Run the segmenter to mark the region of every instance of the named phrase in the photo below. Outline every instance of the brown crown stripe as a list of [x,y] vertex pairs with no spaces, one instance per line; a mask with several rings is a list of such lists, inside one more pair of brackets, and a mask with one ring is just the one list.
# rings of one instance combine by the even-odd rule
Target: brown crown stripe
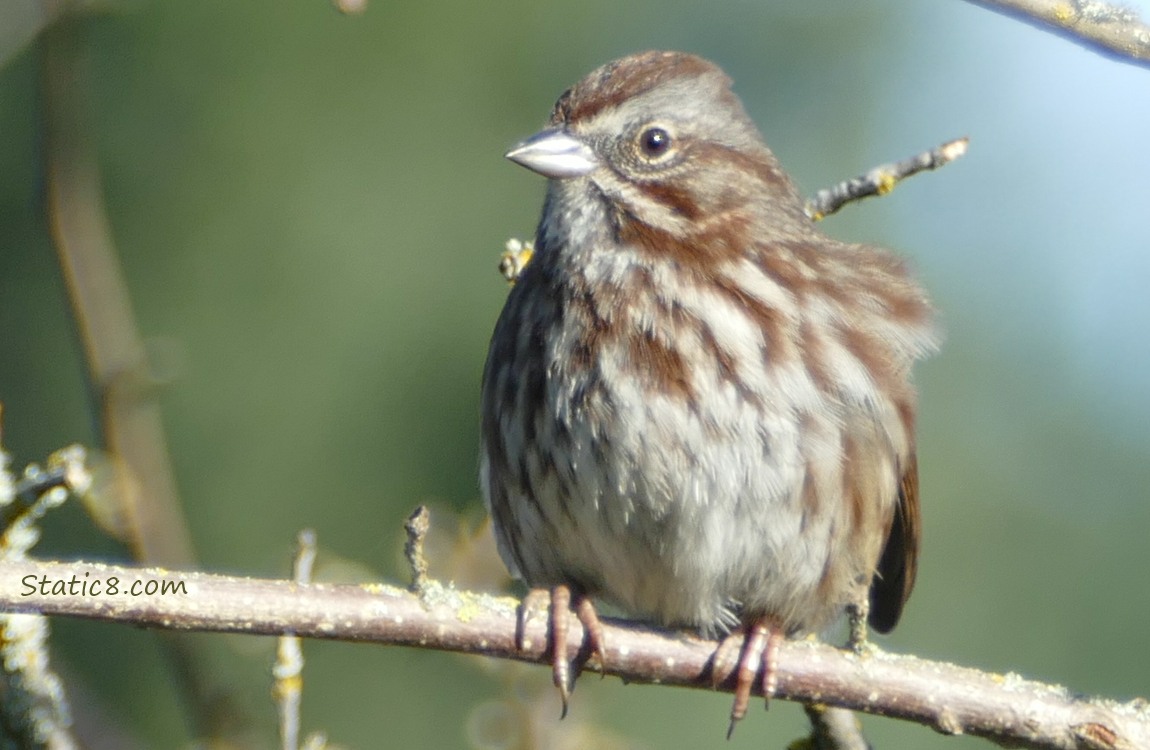
[[552,124],[562,124],[588,120],[606,109],[613,108],[634,97],[647,92],[667,81],[710,74],[722,76],[725,81],[729,81],[715,65],[697,57],[680,53],[648,52],[604,65],[562,94],[556,104],[551,117]]

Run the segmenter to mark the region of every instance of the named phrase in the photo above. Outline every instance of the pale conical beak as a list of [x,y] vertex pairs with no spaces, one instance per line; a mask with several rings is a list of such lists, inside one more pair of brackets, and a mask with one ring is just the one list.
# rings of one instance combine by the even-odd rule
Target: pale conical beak
[[550,178],[563,179],[587,175],[599,167],[599,162],[593,150],[581,140],[560,129],[548,129],[534,135],[517,145],[505,154],[506,158],[531,170]]

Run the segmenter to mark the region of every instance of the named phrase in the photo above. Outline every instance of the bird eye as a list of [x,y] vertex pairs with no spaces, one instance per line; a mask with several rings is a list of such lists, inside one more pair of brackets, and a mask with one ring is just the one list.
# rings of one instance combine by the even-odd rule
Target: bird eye
[[667,153],[671,146],[672,142],[672,137],[666,130],[660,127],[651,127],[644,130],[641,134],[639,140],[640,147],[644,155],[649,158],[656,158],[662,156]]

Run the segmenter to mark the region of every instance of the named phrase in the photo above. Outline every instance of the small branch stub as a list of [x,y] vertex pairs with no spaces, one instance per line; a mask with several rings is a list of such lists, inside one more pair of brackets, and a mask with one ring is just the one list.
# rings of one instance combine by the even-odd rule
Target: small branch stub
[[517,239],[509,239],[506,244],[504,252],[500,255],[499,271],[509,284],[514,284],[534,254],[534,247],[531,241],[524,242]]
[[814,222],[836,212],[846,204],[870,196],[887,194],[902,180],[924,171],[933,170],[950,163],[966,153],[970,138],[962,137],[945,143],[933,149],[903,160],[879,166],[858,177],[840,183],[828,189],[819,190],[806,204],[805,211]]
[[424,553],[424,542],[430,527],[430,511],[426,506],[420,505],[406,520],[404,526],[407,536],[404,551],[412,573],[412,580],[409,589],[413,592],[422,596],[427,591],[429,566]]

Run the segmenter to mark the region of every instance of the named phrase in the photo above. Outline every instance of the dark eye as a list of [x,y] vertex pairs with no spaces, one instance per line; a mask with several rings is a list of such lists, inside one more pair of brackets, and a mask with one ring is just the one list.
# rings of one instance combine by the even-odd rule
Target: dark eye
[[645,156],[652,158],[662,156],[670,149],[672,141],[671,135],[664,129],[659,127],[650,127],[643,131],[639,140],[640,146]]

